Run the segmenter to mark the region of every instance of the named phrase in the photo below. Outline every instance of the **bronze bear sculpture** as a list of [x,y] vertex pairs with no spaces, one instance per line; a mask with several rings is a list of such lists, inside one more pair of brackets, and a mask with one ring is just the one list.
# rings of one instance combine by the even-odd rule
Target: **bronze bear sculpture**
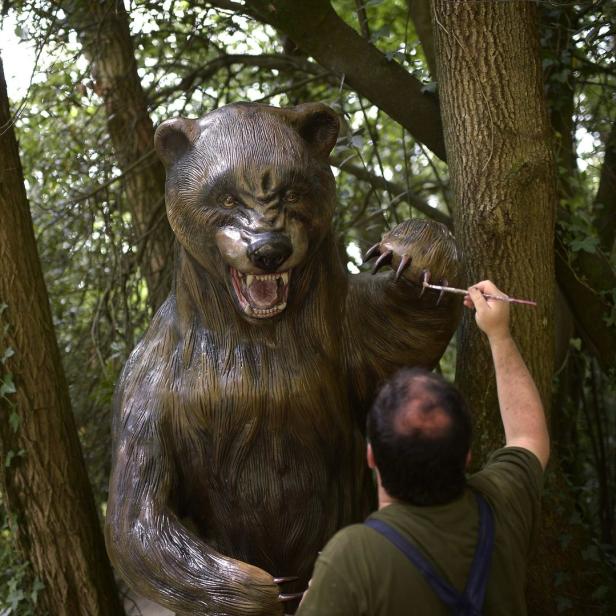
[[112,472],[106,526],[107,547],[117,570],[137,591],[177,613],[228,616],[269,616],[294,611],[293,593],[305,590],[317,553],[338,528],[363,519],[372,503],[373,486],[364,461],[363,421],[377,384],[404,364],[432,368],[440,358],[459,321],[460,302],[447,296],[440,303],[432,290],[422,295],[421,278],[430,275],[433,281],[456,282],[461,264],[455,241],[444,226],[419,219],[401,223],[372,250],[379,267],[387,263],[399,272],[349,275],[341,260],[332,227],[336,193],[328,156],[338,137],[339,119],[330,107],[314,103],[286,109],[243,103],[223,107],[198,120],[176,119],[164,122],[155,132],[156,149],[167,170],[166,199],[168,218],[177,240],[174,287],[124,368],[115,396]]

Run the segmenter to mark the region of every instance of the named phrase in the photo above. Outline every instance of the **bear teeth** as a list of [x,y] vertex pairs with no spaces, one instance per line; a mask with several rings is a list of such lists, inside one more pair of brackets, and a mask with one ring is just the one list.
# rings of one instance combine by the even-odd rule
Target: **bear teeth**
[[[268,274],[248,274],[231,267],[231,276],[235,293],[241,309],[246,315],[258,318],[269,318],[285,310],[287,306],[288,285],[290,278],[290,271]],[[251,290],[251,286],[256,283],[266,283],[276,282],[278,304],[273,302],[268,307],[255,305],[259,303],[257,296],[254,296]],[[254,292],[259,293],[263,291],[258,289]],[[267,303],[264,300],[260,303]],[[274,292],[271,288],[269,292]]]
[[253,308],[253,312],[259,315],[263,316],[280,312],[286,308],[286,302],[284,302],[274,307],[269,309],[261,310]]
[[280,279],[284,285],[288,284],[289,276],[288,272],[284,272],[279,274],[270,274],[260,275],[244,274],[240,272],[240,275],[245,278],[246,286],[250,287],[255,280],[276,280]]

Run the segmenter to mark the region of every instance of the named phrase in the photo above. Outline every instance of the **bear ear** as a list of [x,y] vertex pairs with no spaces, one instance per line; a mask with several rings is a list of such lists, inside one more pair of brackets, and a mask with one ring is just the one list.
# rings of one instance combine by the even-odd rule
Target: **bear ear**
[[340,127],[340,122],[338,116],[335,111],[326,105],[319,103],[308,103],[292,108],[296,115],[294,123],[300,135],[317,154],[326,159],[336,143]]
[[154,138],[155,148],[165,167],[168,167],[178,160],[193,145],[200,133],[198,120],[194,120],[183,118],[169,119],[159,125],[155,132]]

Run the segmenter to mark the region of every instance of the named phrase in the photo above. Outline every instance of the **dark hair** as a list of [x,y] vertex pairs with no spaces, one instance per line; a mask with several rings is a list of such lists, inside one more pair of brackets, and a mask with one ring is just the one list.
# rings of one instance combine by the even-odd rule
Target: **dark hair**
[[396,499],[420,506],[445,504],[461,496],[465,486],[465,474],[466,458],[471,443],[471,419],[465,402],[458,390],[441,376],[422,369],[401,369],[382,387],[368,415],[367,431],[383,486],[389,494]]

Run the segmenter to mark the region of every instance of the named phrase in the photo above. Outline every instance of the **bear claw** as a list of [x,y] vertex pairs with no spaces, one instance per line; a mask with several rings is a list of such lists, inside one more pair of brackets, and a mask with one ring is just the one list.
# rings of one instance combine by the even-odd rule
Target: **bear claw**
[[394,280],[397,282],[403,273],[407,268],[410,264],[412,260],[410,256],[404,254],[401,258],[400,263],[396,272]]
[[371,273],[374,274],[384,265],[391,263],[393,255],[393,251],[390,249],[380,255],[375,264]]
[[373,258],[379,254],[380,250],[380,243],[376,243],[368,250],[363,258],[363,263],[365,263]]
[[279,584],[277,585],[296,581],[300,578],[296,576],[287,576],[285,577],[278,577],[274,578],[274,583]]
[[300,598],[303,597],[304,592],[297,592],[299,593],[281,594],[279,596],[279,600],[282,602],[292,601]]
[[426,289],[426,288],[423,283],[429,284],[431,276],[430,271],[426,270],[423,270],[420,277],[420,282],[422,286],[419,297],[421,298],[423,295]]
[[[439,294],[436,304],[438,306],[440,303],[446,291],[442,290]],[[441,285],[441,286],[446,287],[450,286],[447,279],[443,279]]]

